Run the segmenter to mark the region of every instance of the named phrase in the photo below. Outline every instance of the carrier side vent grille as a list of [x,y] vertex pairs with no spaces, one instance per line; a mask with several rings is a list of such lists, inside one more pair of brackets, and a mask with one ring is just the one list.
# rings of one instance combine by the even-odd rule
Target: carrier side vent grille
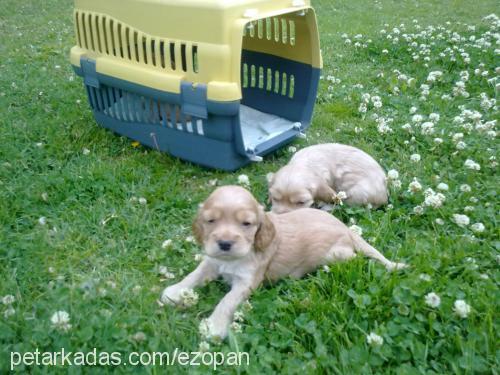
[[244,37],[249,38],[267,39],[268,41],[272,41],[279,43],[287,44],[292,46],[296,46],[296,28],[295,21],[280,17],[274,17],[259,20],[251,23],[244,29]]
[[244,89],[250,88],[264,90],[293,99],[295,95],[295,77],[293,74],[289,74],[268,68],[252,64],[242,63],[242,83]]
[[75,11],[74,15],[77,44],[81,48],[105,55],[112,56],[132,62],[150,66],[164,70],[199,73],[200,68],[198,56],[199,48],[195,43],[173,41],[148,35],[132,28],[109,16],[89,12]]

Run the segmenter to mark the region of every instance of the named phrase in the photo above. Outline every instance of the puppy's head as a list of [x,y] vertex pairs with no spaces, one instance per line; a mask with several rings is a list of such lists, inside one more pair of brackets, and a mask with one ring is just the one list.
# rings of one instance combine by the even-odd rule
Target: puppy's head
[[312,172],[308,168],[288,165],[280,169],[275,175],[268,174],[269,197],[272,204],[272,211],[278,214],[289,212],[297,209],[311,207],[315,200],[320,200],[331,201],[334,191],[328,187],[325,181]]
[[210,257],[224,259],[236,259],[244,257],[253,250],[264,250],[270,243],[274,236],[274,227],[262,208],[251,194],[243,188],[238,186],[224,186],[215,190],[201,206],[193,223],[193,232],[197,241],[203,246],[206,254]]

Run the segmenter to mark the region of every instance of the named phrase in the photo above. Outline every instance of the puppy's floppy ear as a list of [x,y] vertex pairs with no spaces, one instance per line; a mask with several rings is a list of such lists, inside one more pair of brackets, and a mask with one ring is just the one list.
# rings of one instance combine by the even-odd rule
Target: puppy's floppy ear
[[192,231],[196,240],[198,244],[202,245],[203,243],[203,239],[204,235],[203,230],[201,213],[203,209],[203,205],[202,203],[199,207],[197,214],[192,224]]
[[315,192],[315,198],[320,200],[324,202],[330,203],[336,195],[336,193],[331,187],[326,184],[327,183],[323,181],[316,187]]
[[261,251],[265,250],[270,244],[275,237],[276,231],[274,225],[262,208],[261,209],[261,218],[260,225],[257,231],[255,236],[254,247],[256,250]]

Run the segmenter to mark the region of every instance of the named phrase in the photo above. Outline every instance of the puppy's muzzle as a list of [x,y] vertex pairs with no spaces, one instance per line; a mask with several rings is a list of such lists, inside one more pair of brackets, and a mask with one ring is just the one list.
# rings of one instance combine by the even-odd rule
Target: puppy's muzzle
[[224,241],[220,240],[222,241],[217,241],[217,243],[219,247],[220,250],[225,251],[230,251],[234,243],[233,241]]

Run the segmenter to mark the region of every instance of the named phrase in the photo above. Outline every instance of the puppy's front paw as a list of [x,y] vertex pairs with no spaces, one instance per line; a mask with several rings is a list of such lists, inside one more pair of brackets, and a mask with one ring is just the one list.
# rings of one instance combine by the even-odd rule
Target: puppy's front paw
[[209,318],[202,320],[199,327],[199,331],[201,335],[205,338],[209,339],[212,341],[220,341],[224,340],[227,336],[228,332],[229,324],[228,322],[221,321],[211,316]]
[[183,289],[177,286],[177,285],[173,285],[168,287],[163,291],[161,298],[161,302],[164,304],[172,305],[172,306],[181,304],[181,294]]
[[394,271],[408,268],[410,266],[406,265],[408,264],[402,263],[391,262],[391,263],[386,265],[387,270],[390,271]]

